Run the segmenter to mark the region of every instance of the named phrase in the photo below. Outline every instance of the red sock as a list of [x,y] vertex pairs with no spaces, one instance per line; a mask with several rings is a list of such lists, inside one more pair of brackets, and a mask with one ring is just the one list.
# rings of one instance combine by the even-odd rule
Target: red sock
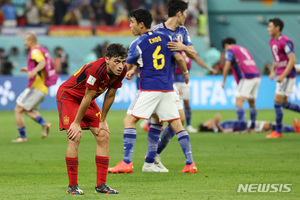
[[97,169],[97,186],[98,186],[104,183],[105,184],[106,182],[108,166],[109,161],[109,157],[98,156],[96,155],[95,157]]
[[73,158],[65,157],[66,161],[67,168],[69,180],[69,185],[72,186],[79,183],[77,182],[78,168],[78,156],[75,158]]

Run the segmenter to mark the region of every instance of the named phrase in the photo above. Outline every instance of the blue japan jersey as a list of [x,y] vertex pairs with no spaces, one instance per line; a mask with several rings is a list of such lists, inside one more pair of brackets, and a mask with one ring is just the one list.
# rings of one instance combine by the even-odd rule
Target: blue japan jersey
[[[193,45],[190,38],[189,34],[187,30],[184,26],[178,26],[176,30],[175,31],[168,29],[165,25],[165,23],[161,23],[152,27],[152,31],[153,31],[156,33],[161,33],[166,34],[171,36],[173,40],[176,38],[184,44],[184,45],[189,46],[193,46]],[[174,75],[175,73],[175,72],[177,64],[175,59],[173,57],[172,59],[172,64],[171,62],[173,73]],[[176,42],[176,41],[177,40],[173,41]],[[178,53],[180,53],[179,51]]]
[[169,91],[173,91],[173,79],[171,67],[171,56],[176,54],[179,52],[171,52],[169,48],[167,47],[167,43],[172,40],[171,36],[165,34],[159,33],[154,33],[150,31],[145,33],[137,39],[131,43],[128,53],[128,56],[126,62],[130,64],[137,64],[140,68],[140,74],[139,90],[144,91],[163,91],[167,92]]

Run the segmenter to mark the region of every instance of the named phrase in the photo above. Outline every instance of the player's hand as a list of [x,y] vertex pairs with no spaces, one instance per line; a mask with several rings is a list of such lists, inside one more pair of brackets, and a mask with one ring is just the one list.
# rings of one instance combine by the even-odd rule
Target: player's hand
[[281,83],[285,77],[281,75],[280,75],[276,77],[276,82],[277,82]]
[[217,74],[217,70],[215,69],[211,69],[209,70],[213,75]]
[[221,86],[224,90],[225,87],[225,82],[223,82]]
[[188,74],[183,74],[183,75],[185,79],[185,83],[188,84],[189,82],[189,74],[187,73]]
[[135,70],[131,70],[127,71],[127,72],[125,76],[127,80],[131,80],[134,76],[135,74]]
[[274,78],[274,72],[270,72],[269,77],[272,81]]
[[27,67],[23,67],[18,71],[23,72],[27,72],[28,70],[28,68]]
[[77,124],[73,122],[67,132],[67,135],[70,140],[74,140],[79,134],[81,137],[82,133],[82,130],[80,126],[80,124]]
[[180,51],[184,50],[185,46],[186,47],[181,41],[176,38],[173,38],[178,42],[168,42],[167,47],[168,45],[168,48],[172,51]]
[[107,132],[109,133],[107,134],[110,134],[108,125],[106,121],[100,121],[99,126],[99,128],[96,134],[97,136],[101,130],[103,130]]
[[27,78],[30,79],[34,78],[36,75],[37,74],[33,71],[29,72],[28,73]]

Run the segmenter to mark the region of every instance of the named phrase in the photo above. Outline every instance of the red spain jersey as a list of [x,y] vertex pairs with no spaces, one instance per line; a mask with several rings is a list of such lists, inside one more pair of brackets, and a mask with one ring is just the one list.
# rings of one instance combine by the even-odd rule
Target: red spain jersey
[[94,99],[100,95],[104,92],[109,88],[114,88],[116,89],[122,87],[122,81],[124,78],[127,71],[126,65],[121,75],[120,76],[112,75],[107,74],[107,68],[106,64],[105,57],[102,57],[95,61],[86,64],[82,67],[67,80],[59,87],[56,97],[58,101],[65,100],[69,100],[74,101],[80,103],[84,96],[87,87],[97,91]]

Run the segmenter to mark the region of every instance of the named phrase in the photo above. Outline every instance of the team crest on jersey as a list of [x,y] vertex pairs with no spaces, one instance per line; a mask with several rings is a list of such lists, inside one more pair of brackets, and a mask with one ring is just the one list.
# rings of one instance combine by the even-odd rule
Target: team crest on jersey
[[183,42],[183,38],[182,34],[178,34],[177,37],[178,40],[182,42]]
[[67,115],[63,117],[63,123],[64,125],[68,125],[69,123],[69,117]]

